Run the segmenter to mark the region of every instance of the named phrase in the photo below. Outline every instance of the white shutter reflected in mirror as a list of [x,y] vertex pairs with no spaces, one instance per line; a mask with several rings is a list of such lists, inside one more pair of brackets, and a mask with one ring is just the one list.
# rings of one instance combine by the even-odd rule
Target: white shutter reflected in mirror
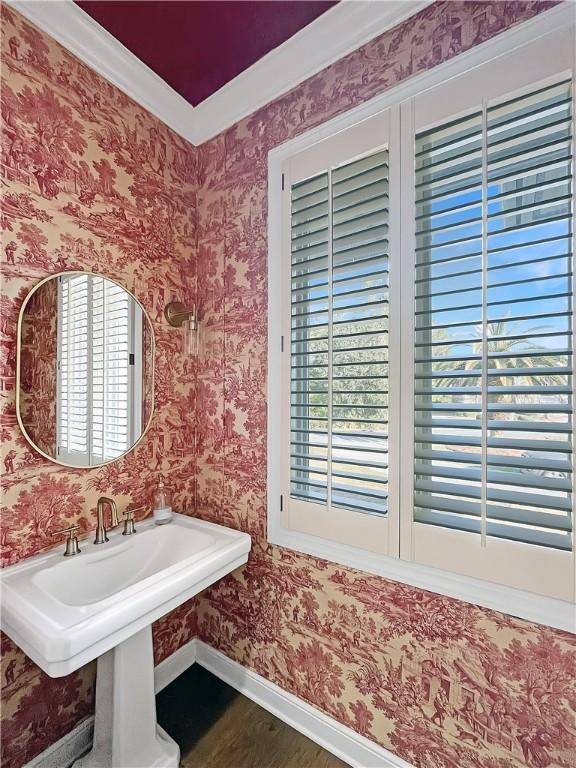
[[122,287],[101,277],[81,274],[60,277],[58,354],[59,378],[58,457],[71,463],[83,465],[106,462],[123,454],[134,443],[134,433],[141,430],[141,395],[134,391],[137,378],[132,371],[137,361],[134,349],[142,348],[142,310]]
[[90,334],[88,309],[90,289],[89,275],[80,275],[59,280],[58,292],[58,351],[57,356],[58,378],[58,406],[57,415],[58,455],[67,455],[88,456],[89,448],[89,407],[88,396],[90,385],[89,346]]

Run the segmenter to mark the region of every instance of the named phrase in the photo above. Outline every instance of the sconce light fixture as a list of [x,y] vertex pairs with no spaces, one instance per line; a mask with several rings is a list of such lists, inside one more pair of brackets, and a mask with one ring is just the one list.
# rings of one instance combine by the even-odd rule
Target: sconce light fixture
[[166,319],[171,326],[183,328],[183,353],[196,356],[198,352],[198,319],[196,307],[188,308],[180,302],[171,302],[165,306],[164,312]]

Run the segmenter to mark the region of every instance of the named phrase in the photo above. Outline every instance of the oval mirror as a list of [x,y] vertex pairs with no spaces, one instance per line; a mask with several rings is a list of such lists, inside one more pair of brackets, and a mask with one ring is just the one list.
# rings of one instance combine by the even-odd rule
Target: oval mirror
[[67,466],[95,467],[117,459],[133,448],[145,433],[152,415],[154,396],[154,341],[152,325],[146,312],[135,297],[115,281],[96,274],[84,272],[65,272],[45,279],[32,289],[21,307],[18,326],[16,400],[17,418],[25,436],[35,449],[48,459]]

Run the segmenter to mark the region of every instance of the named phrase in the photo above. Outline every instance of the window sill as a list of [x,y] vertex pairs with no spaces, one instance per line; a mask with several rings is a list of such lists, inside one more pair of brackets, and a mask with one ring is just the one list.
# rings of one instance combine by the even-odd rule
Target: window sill
[[333,542],[329,540],[274,526],[269,526],[268,543],[326,560],[336,564],[348,567],[509,615],[521,619],[570,632],[576,633],[576,604],[456,574],[427,566],[407,562],[399,559],[376,554],[362,549]]

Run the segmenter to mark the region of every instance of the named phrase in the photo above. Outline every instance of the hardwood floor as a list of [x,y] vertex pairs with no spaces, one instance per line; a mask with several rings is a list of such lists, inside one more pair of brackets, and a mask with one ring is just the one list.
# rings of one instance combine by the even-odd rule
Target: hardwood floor
[[196,663],[157,696],[158,721],[181,746],[181,765],[185,768],[347,768],[347,764],[332,755],[224,683]]

